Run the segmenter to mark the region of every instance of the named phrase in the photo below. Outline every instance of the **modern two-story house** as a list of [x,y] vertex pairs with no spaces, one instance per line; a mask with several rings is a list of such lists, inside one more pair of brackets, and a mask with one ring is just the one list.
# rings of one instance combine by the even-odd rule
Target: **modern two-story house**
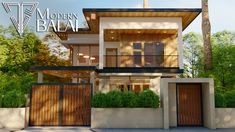
[[[78,32],[68,32],[64,33],[56,32],[62,41],[62,44],[71,50],[71,58],[73,66],[97,66],[97,77],[94,86],[94,91],[102,91],[106,92],[114,89],[127,90],[138,92],[144,89],[155,89],[156,92],[159,92],[159,85],[160,78],[175,78],[179,74],[183,72],[182,43],[182,31],[200,14],[201,10],[199,9],[84,9],[83,12],[89,27],[88,29],[82,29]],[[80,82],[79,78],[74,78],[72,82]]]
[[[97,92],[107,92],[112,90],[129,91],[133,91],[137,93],[144,90],[149,89],[160,95],[161,99],[161,106],[163,109],[164,122],[163,124],[164,128],[188,125],[201,126],[205,126],[210,128],[214,128],[213,115],[214,102],[213,93],[213,80],[209,79],[187,79],[177,78],[177,75],[183,73],[183,50],[182,33],[201,12],[201,9],[156,9],[148,8],[144,9],[140,8],[124,9],[104,9],[100,8],[96,9],[83,9],[85,19],[88,25],[88,28],[79,29],[79,32],[66,31],[68,32],[55,32],[60,38],[63,45],[70,50],[70,59],[73,66],[43,67],[35,67],[34,70],[38,71],[38,84],[33,87],[31,98],[33,103],[31,113],[33,113],[31,117],[31,125],[85,125],[83,123],[77,124],[76,121],[66,120],[52,116],[48,119],[55,121],[51,123],[40,121],[35,121],[40,113],[35,110],[41,106],[36,105],[40,92],[33,92],[40,89],[45,91],[52,85],[53,88],[50,95],[46,98],[50,98],[53,95],[60,98],[54,100],[55,103],[65,96],[65,93],[60,96],[60,86],[55,84],[47,84],[43,85],[43,74],[53,75],[62,78],[69,78],[70,82],[66,82],[73,86],[68,86],[68,84],[63,84],[63,88],[62,93],[66,91],[66,87],[76,93],[76,89],[74,89],[73,84],[90,84],[91,90],[86,92],[94,94]],[[190,111],[192,116],[189,116],[181,110],[186,108]],[[72,95],[67,97],[67,102],[72,100]],[[60,104],[54,109],[58,113]],[[66,116],[64,108],[61,116]],[[85,124],[89,126],[89,119]],[[77,105],[74,102],[70,105]],[[70,112],[78,109],[71,109]],[[70,115],[72,119],[75,115]],[[88,109],[89,105],[84,106]],[[39,88],[38,85],[44,86]],[[66,102],[61,105],[65,106]],[[89,115],[89,111],[85,114]]]

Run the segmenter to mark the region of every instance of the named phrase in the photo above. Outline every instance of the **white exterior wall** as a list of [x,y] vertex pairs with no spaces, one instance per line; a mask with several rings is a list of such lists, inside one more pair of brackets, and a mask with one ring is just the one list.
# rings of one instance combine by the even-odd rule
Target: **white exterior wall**
[[[144,17],[131,17],[133,18],[127,17],[101,17],[100,20],[100,25],[99,29],[100,29],[99,39],[99,43],[100,47],[99,46],[100,55],[104,55],[105,48],[104,47],[105,43],[104,42],[104,30],[107,29],[178,29],[178,49],[179,61],[179,65],[180,69],[183,69],[183,65],[182,60],[183,62],[182,45],[182,18],[180,17],[148,17],[150,18]],[[99,68],[102,69],[103,69],[103,56],[100,56],[99,61]]]

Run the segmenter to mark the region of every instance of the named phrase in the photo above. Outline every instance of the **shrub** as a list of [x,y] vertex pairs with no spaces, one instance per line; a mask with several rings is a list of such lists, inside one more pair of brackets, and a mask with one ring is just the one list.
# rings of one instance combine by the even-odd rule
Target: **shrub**
[[131,107],[129,108],[137,106],[137,94],[136,94],[132,92],[125,92],[123,93],[122,94],[122,103],[123,105],[121,106],[126,107]]
[[226,107],[226,101],[224,95],[221,93],[216,93],[215,96],[215,107],[221,108]]
[[146,90],[146,91],[141,92],[138,94],[136,94],[132,92],[127,92],[113,91],[109,92],[106,94],[102,93],[98,93],[93,96],[92,101],[92,107],[99,108],[138,108],[138,107],[145,108],[155,108],[159,107],[159,96],[150,90]]
[[25,73],[23,74],[22,72],[22,75],[10,74],[0,74],[0,107],[5,107],[7,108],[12,107],[16,108],[17,107],[24,107],[26,104],[25,94],[29,94],[30,88],[30,83],[32,83],[34,79],[32,74]]
[[228,106],[226,107],[235,108],[235,90],[231,90],[233,91],[229,91],[225,93],[226,104]]
[[148,107],[155,108],[159,107],[159,96],[156,95],[153,91],[149,90],[146,90],[142,92],[138,95],[138,107]]
[[100,108],[104,108],[108,106],[107,105],[106,102],[107,104],[106,98],[107,100],[106,95],[107,94],[101,93],[97,93],[97,95],[96,93],[94,97],[93,95],[92,102],[92,107]]
[[107,107],[116,108],[122,107],[123,106],[122,101],[122,92],[118,91],[112,91],[110,92],[109,92],[106,94],[107,100],[106,99],[107,103]]
[[22,107],[25,106],[26,99],[24,95],[25,94],[19,93],[16,92],[18,91],[11,91],[9,92],[3,96],[2,97],[2,106],[6,108]]

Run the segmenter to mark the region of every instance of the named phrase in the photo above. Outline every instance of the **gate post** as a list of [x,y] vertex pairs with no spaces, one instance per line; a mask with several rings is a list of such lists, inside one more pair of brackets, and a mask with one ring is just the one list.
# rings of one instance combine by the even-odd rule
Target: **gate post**
[[42,71],[38,71],[38,81],[37,79],[38,83],[43,83],[43,75]]
[[92,87],[92,95],[94,95],[94,91],[95,83],[95,72],[93,70],[90,74],[90,83],[92,84],[91,89]]

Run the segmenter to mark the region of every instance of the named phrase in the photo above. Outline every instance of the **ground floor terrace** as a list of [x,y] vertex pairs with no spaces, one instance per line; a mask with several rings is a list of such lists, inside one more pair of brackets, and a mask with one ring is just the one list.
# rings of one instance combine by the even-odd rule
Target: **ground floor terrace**
[[[38,73],[38,83],[32,84],[31,93],[31,100],[29,120],[29,126],[90,126],[93,128],[162,128],[169,129],[170,127],[189,126],[207,127],[212,129],[216,128],[214,120],[214,83],[212,79],[198,79],[176,78],[176,74],[181,71],[178,69],[165,69],[145,68],[131,69],[121,68],[117,69],[113,68],[105,68],[101,70],[98,69],[94,66],[81,66],[77,67],[71,66],[73,67],[36,67],[32,69]],[[124,91],[133,91],[135,94],[148,89],[151,90],[160,96],[160,107],[155,109],[151,108],[121,108],[117,109],[113,108],[91,108],[91,97],[98,92],[106,93],[113,90]],[[53,82],[53,79],[48,79],[48,75],[56,77],[58,82]]]

